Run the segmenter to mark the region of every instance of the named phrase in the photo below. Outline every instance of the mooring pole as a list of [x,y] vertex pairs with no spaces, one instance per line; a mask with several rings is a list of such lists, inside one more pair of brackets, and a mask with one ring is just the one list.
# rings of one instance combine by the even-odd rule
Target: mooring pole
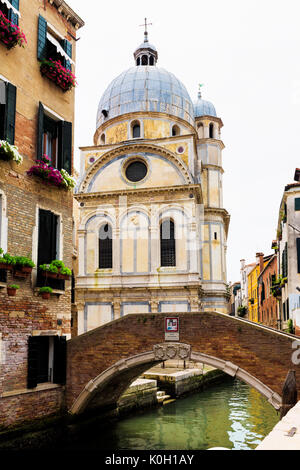
[[296,405],[297,401],[297,393],[296,374],[294,370],[290,370],[287,375],[282,391],[282,404],[280,412],[280,419],[282,419],[292,407]]

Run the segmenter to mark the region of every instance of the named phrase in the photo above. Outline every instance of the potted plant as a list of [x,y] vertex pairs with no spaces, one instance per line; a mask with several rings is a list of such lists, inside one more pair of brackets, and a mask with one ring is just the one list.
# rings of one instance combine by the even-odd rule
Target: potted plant
[[14,273],[17,277],[19,273],[20,274],[24,274],[31,273],[33,268],[35,267],[35,265],[33,261],[30,258],[26,257],[22,257],[19,256],[15,257],[15,262]]
[[0,40],[9,50],[17,45],[24,48],[24,43],[28,43],[27,42],[25,35],[21,30],[18,25],[14,24],[6,17],[2,11],[0,11]]
[[44,264],[39,266],[40,270],[42,271],[42,275],[45,277],[47,277],[57,279],[58,277],[58,268],[55,266],[51,264]]
[[59,170],[51,166],[51,161],[47,155],[43,155],[42,159],[36,160],[36,165],[32,166],[27,172],[27,176],[36,176],[40,178],[44,184],[50,185],[67,190],[72,190],[76,185],[76,181],[67,171],[63,169]]
[[60,279],[65,280],[69,280],[71,275],[72,275],[72,271],[68,268],[66,267],[64,267],[60,269],[59,278]]
[[12,284],[7,286],[7,292],[8,296],[16,296],[16,292],[20,287],[21,286],[14,284]]
[[249,301],[252,306],[254,303],[254,298],[251,298]]
[[39,293],[42,297],[42,298],[47,300],[48,299],[49,299],[51,294],[53,291],[54,290],[50,287],[46,286],[39,288]]
[[19,166],[23,161],[23,157],[19,154],[18,149],[17,147],[4,140],[0,140],[0,158],[3,160],[16,162]]
[[12,270],[15,263],[15,258],[8,253],[4,254],[3,253],[3,249],[0,248],[0,269],[8,270]]
[[71,70],[66,69],[59,60],[54,60],[50,59],[45,59],[40,62],[40,71],[42,75],[47,77],[63,90],[65,92],[76,86],[76,80],[74,75]]

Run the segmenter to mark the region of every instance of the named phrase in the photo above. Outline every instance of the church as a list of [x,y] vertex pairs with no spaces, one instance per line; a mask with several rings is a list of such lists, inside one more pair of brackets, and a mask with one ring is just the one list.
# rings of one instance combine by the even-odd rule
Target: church
[[157,66],[158,54],[156,47],[149,42],[146,26],[143,41],[134,52],[135,64],[115,78],[106,89],[99,103],[93,146],[81,147],[81,170],[75,196],[79,210],[77,235],[78,239],[78,274],[76,278],[76,298],[78,335],[128,314],[141,313],[145,314],[208,311],[227,313],[226,266],[226,248],[230,216],[223,206],[222,185],[222,151],[224,147],[221,137],[222,120],[217,115],[213,104],[202,99],[200,91],[196,102],[192,101],[184,84],[170,72]]

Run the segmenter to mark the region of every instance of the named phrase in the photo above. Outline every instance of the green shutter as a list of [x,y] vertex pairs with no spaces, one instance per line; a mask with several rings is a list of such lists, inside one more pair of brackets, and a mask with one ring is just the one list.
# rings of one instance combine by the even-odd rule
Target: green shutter
[[28,336],[28,363],[27,384],[27,388],[31,389],[36,387],[37,385],[38,367],[38,363],[39,341],[39,337],[30,336],[29,338]]
[[6,83],[6,98],[5,121],[5,138],[10,144],[14,145],[15,133],[15,125],[16,103],[16,87],[10,83]]
[[300,211],[300,198],[295,198],[295,211]]
[[[8,18],[13,24],[18,25],[19,19],[18,15],[14,13],[12,9],[10,8],[8,11]],[[17,10],[19,10],[19,0],[10,0],[11,5]]]
[[72,123],[65,121],[59,121],[58,124],[58,169],[65,169],[70,175],[72,170]]
[[300,238],[297,238],[296,242],[297,244],[297,259],[298,271],[296,272],[300,273]]
[[[62,39],[62,46],[64,50],[68,55],[71,59],[72,57],[72,45],[68,40],[64,39],[63,41]],[[67,70],[71,70],[71,65],[70,61],[64,60],[64,64]]]
[[57,336],[54,339],[54,350],[53,373],[53,382],[56,384],[65,385],[66,381],[66,337],[64,336],[61,337]]
[[37,56],[38,60],[42,60],[46,58],[47,40],[47,21],[40,15],[39,14],[38,23],[38,35],[37,52]]
[[42,104],[40,101],[39,105],[38,114],[38,118],[37,147],[37,159],[40,159],[43,155],[43,143],[44,123],[44,109]]

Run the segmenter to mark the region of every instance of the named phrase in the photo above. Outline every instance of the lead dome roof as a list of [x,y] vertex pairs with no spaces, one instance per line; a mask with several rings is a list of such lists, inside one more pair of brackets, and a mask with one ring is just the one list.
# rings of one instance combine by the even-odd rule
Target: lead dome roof
[[[97,115],[97,128],[112,118],[128,113],[148,111],[166,113],[183,119],[194,126],[194,110],[192,101],[185,87],[180,80],[177,79],[175,75],[162,68],[155,66],[134,66],[123,72],[110,83],[100,100]],[[103,114],[107,113],[107,117]]]

